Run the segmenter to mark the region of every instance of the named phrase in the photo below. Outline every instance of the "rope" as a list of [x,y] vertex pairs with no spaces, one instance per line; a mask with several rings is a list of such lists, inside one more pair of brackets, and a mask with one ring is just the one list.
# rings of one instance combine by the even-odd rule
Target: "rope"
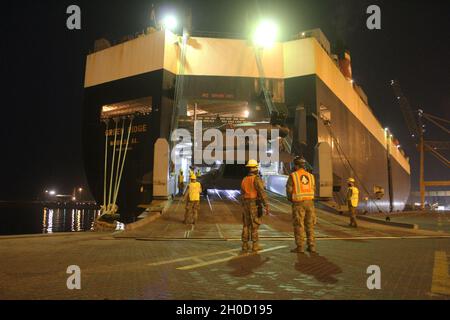
[[122,152],[123,139],[125,130],[125,116],[122,120],[122,126],[120,143],[119,152],[117,163],[117,165],[114,184],[113,202],[114,204],[114,199],[115,191],[117,188],[119,172],[120,165]]
[[105,210],[106,208],[106,197],[107,171],[107,167],[108,149],[108,139],[109,119],[106,119],[105,121],[106,125],[105,144],[105,152],[104,171],[104,199],[103,204]]
[[124,155],[122,160],[120,172],[118,180],[117,187],[115,191],[113,202],[113,207],[115,207],[118,194],[123,171],[127,153],[128,149],[129,142],[132,126],[133,121],[133,117],[132,115],[130,122],[126,143]]
[[113,152],[111,168],[111,172],[109,188],[108,199],[107,211],[109,211],[109,205],[111,204],[112,188],[114,171],[115,157],[116,149],[117,133],[118,123],[118,119],[114,119],[115,123],[116,123],[115,127],[114,138]]
[[[353,174],[367,194],[367,195],[371,195],[370,194],[368,190],[362,181],[357,174],[350,161],[349,161],[336,137],[334,135],[331,128],[331,124],[328,125],[324,123],[324,124],[333,140],[334,140],[337,146],[337,150],[340,156],[340,157],[342,161],[342,155],[346,161],[348,165],[351,170],[348,170],[349,174]],[[378,205],[374,200],[369,198],[369,199],[375,206],[378,210],[378,211],[382,211]],[[344,167],[345,167],[345,163],[343,162],[344,163]]]

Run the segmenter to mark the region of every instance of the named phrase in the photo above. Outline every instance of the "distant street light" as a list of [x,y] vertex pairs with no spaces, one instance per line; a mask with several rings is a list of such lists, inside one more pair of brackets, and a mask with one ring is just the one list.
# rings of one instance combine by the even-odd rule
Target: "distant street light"
[[272,47],[277,37],[278,29],[277,25],[273,22],[268,20],[266,21],[262,21],[257,27],[253,36],[253,41],[255,45],[261,48],[268,48]]
[[51,189],[48,193],[53,196],[54,195],[56,194],[56,191],[52,190]]
[[78,190],[80,192],[84,191],[82,190],[84,189],[80,187]]

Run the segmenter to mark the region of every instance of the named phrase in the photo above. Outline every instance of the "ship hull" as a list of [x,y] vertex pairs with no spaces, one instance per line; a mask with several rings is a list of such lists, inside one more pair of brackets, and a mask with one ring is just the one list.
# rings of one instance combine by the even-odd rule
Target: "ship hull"
[[[300,105],[306,107],[306,143],[302,144],[294,143],[294,153],[301,154],[314,166],[316,147],[318,143],[327,142],[332,146],[332,160],[334,199],[341,204],[345,204],[346,179],[352,176],[357,179],[360,192],[360,209],[366,211],[388,211],[390,206],[386,148],[373,135],[318,76],[312,75],[283,80],[283,98],[289,114],[288,121],[294,131],[300,129],[293,127],[293,111]],[[84,143],[86,172],[91,190],[98,202],[103,204],[104,192],[104,166],[105,124],[100,120],[102,106],[109,104],[152,96],[152,111],[149,115],[135,117],[134,125],[145,125],[147,130],[131,134],[131,144],[127,157],[118,197],[119,210],[126,220],[131,220],[143,210],[138,206],[152,201],[152,191],[153,145],[158,137],[169,138],[170,117],[174,99],[169,93],[174,80],[174,75],[164,70],[154,72],[108,83],[87,89],[85,98]],[[211,96],[239,101],[246,100],[250,106],[261,103],[254,99],[257,95],[256,78],[247,78],[187,76],[184,80],[185,84],[184,97],[191,102]],[[392,202],[394,210],[402,210],[409,195],[410,183],[409,173],[392,157],[391,161],[392,183]],[[331,129],[337,141],[330,138],[330,133],[320,118],[320,108],[326,106],[331,116]],[[109,156],[108,167],[110,167],[113,146],[113,135],[109,139],[108,152]],[[375,194],[375,188],[384,190],[384,195],[378,200]],[[107,180],[111,176],[107,172]],[[121,139],[119,134],[115,139]]]

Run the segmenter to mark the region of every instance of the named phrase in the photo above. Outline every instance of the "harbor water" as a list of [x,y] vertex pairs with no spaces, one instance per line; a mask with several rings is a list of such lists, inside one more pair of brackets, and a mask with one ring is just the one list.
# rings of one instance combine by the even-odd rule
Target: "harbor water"
[[99,214],[99,210],[91,209],[63,208],[49,208],[38,205],[25,205],[21,206],[0,206],[0,235],[44,234],[63,232],[79,232],[91,230],[93,223]]

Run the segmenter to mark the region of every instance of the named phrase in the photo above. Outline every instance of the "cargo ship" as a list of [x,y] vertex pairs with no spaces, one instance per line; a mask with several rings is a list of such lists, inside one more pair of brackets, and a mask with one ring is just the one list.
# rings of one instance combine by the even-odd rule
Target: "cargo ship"
[[[85,168],[90,189],[98,203],[110,203],[114,197],[124,221],[133,220],[153,198],[154,145],[158,138],[170,139],[171,130],[181,126],[189,127],[194,118],[216,127],[249,123],[271,123],[275,115],[284,115],[283,125],[290,130],[286,140],[289,154],[304,156],[317,176],[317,200],[331,200],[343,204],[346,190],[346,179],[351,176],[356,178],[360,191],[360,209],[368,212],[402,210],[410,194],[410,163],[399,144],[378,121],[362,88],[352,80],[350,52],[346,51],[333,54],[327,39],[320,29],[301,32],[292,40],[276,43],[262,52],[260,56],[263,74],[257,60],[252,43],[246,39],[190,36],[185,39],[167,30],[153,29],[114,46],[105,40],[97,41],[95,51],[87,56],[84,86],[84,122],[83,137]],[[289,163],[270,165],[264,174],[268,189],[282,194],[289,168]],[[191,164],[191,157],[181,155],[181,166],[170,165],[167,178],[173,185],[180,167],[186,172]],[[272,114],[266,111],[262,94],[263,85],[269,90],[274,109]],[[204,174],[212,168],[201,167]]]

